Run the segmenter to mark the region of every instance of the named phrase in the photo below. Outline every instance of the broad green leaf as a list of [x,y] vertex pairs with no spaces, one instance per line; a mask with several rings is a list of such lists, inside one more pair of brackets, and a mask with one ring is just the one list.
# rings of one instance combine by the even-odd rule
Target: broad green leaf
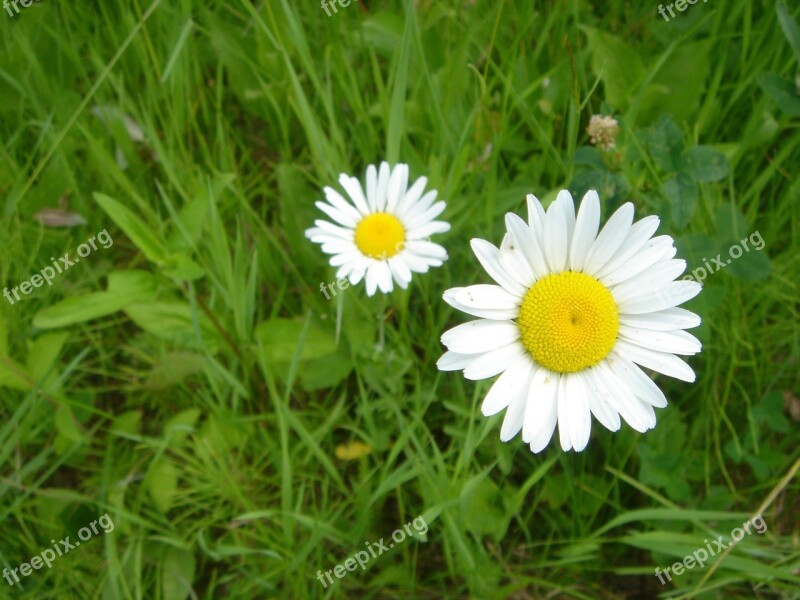
[[508,526],[510,517],[503,508],[503,495],[500,489],[484,472],[480,472],[465,483],[461,491],[461,514],[463,526],[469,531],[477,536],[482,537],[487,535],[491,536],[496,540],[501,540]]
[[85,436],[78,423],[78,422],[69,406],[64,404],[56,408],[55,417],[55,421],[56,431],[65,438],[71,442],[84,442]]
[[629,46],[620,38],[609,33],[589,27],[581,26],[581,30],[586,34],[591,55],[591,64],[593,73],[603,81],[607,101],[616,109],[620,110],[629,105],[632,91],[635,85],[641,81],[646,71],[638,53]]
[[722,256],[722,261],[726,264],[725,273],[736,278],[749,281],[766,279],[769,275],[771,269],[771,265],[768,257],[765,252],[756,250],[754,246],[750,242],[750,238],[748,237],[747,251],[744,247],[740,240],[730,240],[727,245],[729,249],[727,253]]
[[796,83],[785,79],[774,73],[765,72],[759,74],[756,79],[757,83],[762,89],[778,106],[782,112],[789,116],[800,116],[800,96]]
[[0,354],[0,387],[7,387],[13,389],[25,391],[29,390],[33,387],[32,382],[32,378],[25,368],[17,363],[8,356]]
[[662,115],[658,122],[645,131],[645,137],[647,148],[652,157],[661,170],[668,173],[678,171],[683,163],[684,142],[682,132],[668,115]]
[[108,292],[118,296],[127,297],[131,303],[136,302],[146,302],[155,299],[158,291],[158,280],[152,273],[142,270],[120,270],[112,271],[108,276]]
[[91,294],[68,298],[52,306],[39,311],[33,321],[33,326],[42,329],[51,329],[85,322],[112,314],[120,310],[128,303],[130,299],[106,292],[99,292]]
[[167,259],[167,252],[160,240],[153,233],[153,226],[147,224],[121,203],[108,196],[95,192],[94,197],[101,207],[117,225],[143,253],[149,261],[161,264]]
[[168,512],[173,502],[177,489],[179,478],[179,473],[177,469],[169,459],[162,457],[151,468],[146,478],[146,484],[148,491],[156,506],[160,510],[165,513]]
[[715,182],[724,179],[728,174],[729,169],[727,160],[725,155],[718,151],[708,146],[697,146],[690,149],[686,158],[686,172],[692,176],[696,181],[703,182]]
[[[217,334],[209,320],[205,315],[194,312],[189,304],[183,301],[174,300],[148,303],[137,303],[126,305],[124,311],[134,323],[147,332],[161,339],[176,341],[187,343],[199,342],[208,347],[215,347],[217,340]],[[199,323],[200,331],[196,331],[195,320]],[[202,338],[198,339],[199,334]]]
[[338,352],[333,354],[309,361],[301,374],[301,385],[304,390],[311,391],[333,387],[347,377],[353,368],[353,363],[350,357],[343,352]]
[[142,418],[142,413],[139,411],[128,411],[116,417],[113,421],[109,429],[111,432],[120,434],[135,435],[139,433],[140,426]]
[[263,322],[256,327],[255,334],[255,339],[259,341],[263,349],[265,358],[268,363],[290,363],[302,344],[300,360],[309,360],[322,357],[336,352],[337,347],[333,333],[322,328],[310,322],[304,336],[305,325],[302,321],[277,318]]
[[164,558],[162,572],[162,600],[185,600],[189,597],[193,597],[193,584],[195,576],[196,563],[194,555],[191,551],[175,547],[167,547]]
[[164,274],[176,280],[183,281],[191,281],[205,277],[205,270],[199,265],[191,259],[183,254],[176,253],[169,256],[165,265],[161,268]]
[[693,119],[708,83],[711,60],[712,45],[707,41],[681,43],[674,51],[667,62],[662,65],[656,76],[646,90],[642,110],[644,120],[653,119],[659,114],[669,113],[679,123]]
[[206,358],[199,354],[188,352],[172,352],[164,355],[149,373],[142,387],[149,390],[163,390],[179,383],[192,375],[203,371],[206,365]]
[[649,509],[636,509],[617,516],[603,526],[592,535],[597,536],[619,526],[631,523],[644,523],[650,521],[667,521],[688,522],[698,521],[725,522],[729,521],[741,523],[748,519],[751,515],[746,512],[735,512],[700,510],[679,510],[667,508],[651,508]]
[[710,237],[704,234],[689,234],[675,239],[675,245],[678,251],[678,257],[686,260],[688,265],[687,270],[689,271],[696,266],[702,266],[704,262],[715,256],[719,251],[719,245]]
[[664,184],[664,191],[668,198],[670,203],[670,208],[671,220],[674,226],[678,228],[682,228],[686,226],[692,218],[698,199],[698,189],[696,184],[692,178],[685,173],[681,172],[669,178]]
[[50,307],[41,310],[35,317],[33,323],[36,328],[49,329],[85,322],[115,313],[130,303],[151,301],[157,296],[157,282],[153,275],[145,271],[137,270],[115,271],[108,275],[108,291],[68,298]]
[[201,413],[200,409],[196,408],[193,408],[182,411],[168,420],[164,427],[164,437],[169,440],[171,444],[180,444],[189,434],[193,432]]
[[33,343],[28,352],[26,363],[31,376],[37,381],[41,381],[52,367],[58,357],[69,335],[70,334],[62,332],[63,333],[50,333],[39,336]]

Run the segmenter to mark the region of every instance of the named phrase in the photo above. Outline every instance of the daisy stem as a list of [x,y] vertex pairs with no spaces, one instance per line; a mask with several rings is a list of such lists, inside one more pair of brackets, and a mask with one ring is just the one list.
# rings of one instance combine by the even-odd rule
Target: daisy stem
[[378,339],[376,349],[379,353],[383,352],[385,345],[385,322],[386,300],[386,296],[381,293],[379,300],[376,317],[378,322]]

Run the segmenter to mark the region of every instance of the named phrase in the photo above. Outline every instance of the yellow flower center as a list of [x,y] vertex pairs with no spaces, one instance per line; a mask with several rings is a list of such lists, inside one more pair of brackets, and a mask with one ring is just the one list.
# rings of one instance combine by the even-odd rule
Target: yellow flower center
[[570,373],[580,371],[597,364],[608,355],[615,343],[619,327],[618,308],[609,290],[593,277],[583,273],[567,271],[545,276],[529,288],[523,300],[517,322],[521,332],[522,342],[537,363],[556,373]]
[[359,222],[355,230],[355,242],[360,251],[365,255],[379,260],[390,258],[402,250],[405,239],[405,229],[399,220],[392,215],[381,212],[368,215]]

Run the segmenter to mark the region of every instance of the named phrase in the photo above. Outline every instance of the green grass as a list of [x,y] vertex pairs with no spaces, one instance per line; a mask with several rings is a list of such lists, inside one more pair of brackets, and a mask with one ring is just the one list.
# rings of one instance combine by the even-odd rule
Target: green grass
[[[668,23],[651,3],[416,1],[357,1],[328,18],[317,2],[227,0],[117,3],[43,1],[12,17],[0,10],[0,275],[10,289],[106,228],[114,240],[14,305],[0,300],[0,563],[11,570],[107,512],[116,525],[12,587],[0,579],[0,598],[504,598],[799,597],[797,411],[800,403],[798,297],[800,265],[800,122],[798,9],[779,9],[773,1],[698,3]],[[706,279],[703,294],[687,306],[702,315],[703,352],[690,361],[698,376],[694,385],[656,377],[670,401],[654,431],[610,433],[595,422],[587,451],[563,453],[556,439],[538,456],[519,440],[499,442],[500,417],[483,418],[479,406],[491,382],[475,383],[436,369],[442,331],[465,320],[440,299],[445,288],[487,282],[468,245],[473,236],[500,243],[506,211],[523,214],[527,192],[549,202],[561,188],[600,190],[605,219],[624,201],[634,201],[637,218],[656,213],[692,268],[758,230],[766,244]],[[436,238],[450,253],[450,261],[385,299],[367,298],[361,284],[326,301],[318,285],[335,280],[326,258],[302,234],[322,214],[312,205],[343,171],[361,177],[368,163],[405,162],[446,200],[451,231]],[[662,587],[654,574],[761,511],[769,529],[746,537],[720,564],[692,569]],[[429,528],[324,589],[315,577],[420,516]],[[622,129],[615,152],[592,149],[584,129],[594,113],[615,115]],[[88,222],[73,228],[43,227],[33,216],[63,199]],[[337,457],[336,447],[357,440],[372,452],[353,461]],[[144,141],[131,140],[122,115],[139,124]]]

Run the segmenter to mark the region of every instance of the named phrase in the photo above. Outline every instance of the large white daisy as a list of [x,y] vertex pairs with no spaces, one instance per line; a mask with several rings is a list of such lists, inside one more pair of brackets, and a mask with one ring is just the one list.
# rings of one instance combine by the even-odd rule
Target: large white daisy
[[576,218],[574,202],[568,191],[561,191],[546,212],[535,196],[528,196],[528,223],[513,213],[506,214],[507,232],[499,249],[483,239],[472,239],[471,246],[482,266],[498,285],[482,284],[446,290],[444,300],[455,308],[479,318],[446,331],[441,339],[448,350],[437,363],[440,371],[463,370],[466,379],[479,380],[501,374],[488,393],[481,408],[486,417],[506,409],[500,437],[506,442],[522,431],[522,439],[536,453],[546,448],[557,425],[562,449],[584,450],[589,440],[592,415],[612,432],[620,429],[620,416],[633,428],[642,433],[656,425],[654,407],[666,407],[666,397],[639,366],[688,382],[695,381],[694,371],[676,355],[693,355],[701,350],[701,342],[683,329],[699,326],[700,317],[676,306],[696,296],[702,287],[694,281],[676,280],[686,269],[685,261],[674,259],[676,252],[670,235],[653,236],[660,222],[654,215],[633,223],[634,206],[627,202],[614,213],[598,235],[601,210],[598,194],[592,190],[585,195]]
[[393,280],[404,290],[412,279],[412,272],[425,273],[431,267],[441,266],[448,257],[445,248],[428,240],[430,235],[447,231],[451,228],[447,222],[435,220],[447,206],[444,201],[436,202],[437,194],[435,189],[423,194],[428,179],[421,177],[409,188],[409,170],[407,164],[398,164],[392,169],[385,160],[378,168],[371,164],[366,171],[366,196],[358,178],[340,174],[339,182],[352,202],[347,201],[335,189],[324,187],[327,202],[316,201],[316,206],[330,217],[335,223],[320,219],[304,233],[312,242],[319,243],[323,252],[333,255],[329,263],[338,269],[336,278],[349,278],[350,284],[356,284],[365,278],[367,295],[372,296],[377,289],[388,294],[393,288]]

